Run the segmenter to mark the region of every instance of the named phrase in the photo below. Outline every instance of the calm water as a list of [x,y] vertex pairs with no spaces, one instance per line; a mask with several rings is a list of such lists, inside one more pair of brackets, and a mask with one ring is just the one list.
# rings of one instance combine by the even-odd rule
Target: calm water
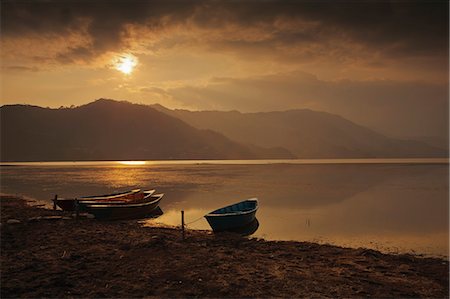
[[[396,159],[384,160],[365,159],[361,160],[229,161],[113,162],[4,163],[1,167],[1,193],[24,195],[49,204],[54,194],[65,197],[107,193],[138,187],[143,188],[154,188],[166,194],[161,204],[164,215],[148,222],[175,225],[180,224],[180,210],[185,210],[187,222],[197,219],[208,212],[222,206],[251,197],[259,197],[260,207],[257,216],[260,225],[254,236],[277,240],[304,240],[354,247],[362,246],[390,252],[414,252],[448,257],[449,191],[448,161],[440,159]],[[188,226],[197,229],[209,229],[206,220],[202,219]]]

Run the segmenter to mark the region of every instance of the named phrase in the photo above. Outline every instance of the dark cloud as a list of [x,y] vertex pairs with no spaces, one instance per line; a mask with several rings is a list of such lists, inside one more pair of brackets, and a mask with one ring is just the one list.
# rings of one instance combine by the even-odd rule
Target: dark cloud
[[[90,49],[85,49],[84,54],[97,55],[109,50],[120,50],[123,45],[124,30],[126,25],[135,24],[141,24],[153,29],[157,28],[165,17],[174,13],[180,17],[184,15],[183,11],[189,11],[195,7],[187,1],[142,1],[138,0],[124,1],[111,1],[103,0],[93,1],[79,0],[41,1],[2,1],[1,19],[2,39],[8,38],[34,36],[41,36],[50,38],[54,36],[64,36],[74,32],[81,32],[91,39]],[[79,49],[70,50],[57,57],[57,61],[69,61],[68,57],[73,51],[76,56]],[[90,55],[85,55],[86,59]]]
[[56,59],[59,62],[64,64],[69,63],[73,63],[79,61],[89,61],[93,55],[93,53],[92,49],[79,46],[81,47],[73,47],[69,48],[67,52],[65,52],[57,54]]
[[[217,44],[214,49],[219,50],[221,46],[238,48],[268,48],[275,51],[281,47],[296,45],[320,43],[330,39],[335,42],[355,42],[394,57],[411,56],[448,56],[448,1],[335,1],[279,1],[275,0],[259,1],[180,1],[163,0],[153,1],[131,0],[127,1],[85,0],[36,1],[28,2],[2,0],[1,22],[3,38],[33,35],[62,35],[78,30],[85,30],[92,40],[88,54],[95,55],[111,49],[117,50],[125,46],[126,26],[132,24],[145,26],[156,34],[162,29],[178,26],[190,26],[218,33]],[[256,42],[247,36],[239,36],[238,32],[258,28],[270,34]],[[236,35],[220,35],[221,31],[230,24],[236,26]],[[298,24],[298,20],[314,24],[306,30]]]

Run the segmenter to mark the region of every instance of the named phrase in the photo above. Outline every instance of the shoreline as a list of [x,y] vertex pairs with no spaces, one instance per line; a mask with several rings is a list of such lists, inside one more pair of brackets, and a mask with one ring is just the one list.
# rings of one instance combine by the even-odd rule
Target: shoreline
[[136,167],[150,165],[270,165],[283,164],[306,165],[397,165],[449,165],[450,159],[447,155],[446,157],[423,157],[371,158],[306,158],[284,159],[203,159],[157,160],[132,160],[128,161],[112,160],[80,160],[74,161],[70,160],[66,161],[0,161],[0,167],[29,166],[38,166],[42,167],[61,166],[115,166],[119,165],[126,166],[132,166]]
[[[23,198],[2,195],[0,199],[1,207],[1,296],[5,298],[16,297],[224,297],[429,297],[449,298],[449,262],[441,258],[407,254],[385,254],[374,250],[361,248],[355,249],[307,242],[285,241],[271,241],[228,234],[215,235],[207,231],[186,230],[187,239],[183,241],[179,230],[167,227],[143,227],[138,220],[120,221],[98,221],[94,219],[84,219],[56,218],[63,212],[29,206]],[[21,223],[14,223],[13,218]]]

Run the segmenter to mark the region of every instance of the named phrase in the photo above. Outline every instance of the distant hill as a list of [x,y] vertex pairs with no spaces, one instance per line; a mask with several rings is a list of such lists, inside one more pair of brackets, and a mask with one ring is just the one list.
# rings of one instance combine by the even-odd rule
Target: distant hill
[[248,143],[264,147],[280,147],[285,148],[300,158],[360,158],[383,157],[446,157],[448,154],[446,150],[415,140],[401,140],[390,138],[338,116],[328,113],[312,111],[307,109],[260,113],[242,113],[235,111],[224,112],[216,111],[204,111],[170,110],[160,105],[153,105],[152,107],[169,115],[176,117],[197,128],[202,129],[207,128],[221,133],[233,140],[244,143]]
[[247,146],[233,141],[219,133],[208,130],[195,128],[178,119],[147,106],[109,100],[101,99],[92,103],[74,108],[53,109],[24,105],[5,105],[0,108],[1,118],[1,161],[56,161],[79,160],[133,160],[156,159],[243,159],[266,158],[293,158],[292,154],[283,148],[266,149],[256,146]]

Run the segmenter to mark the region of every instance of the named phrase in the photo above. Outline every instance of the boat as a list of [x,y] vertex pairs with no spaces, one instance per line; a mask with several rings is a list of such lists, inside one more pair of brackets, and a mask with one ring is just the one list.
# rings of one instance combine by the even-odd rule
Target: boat
[[252,223],[255,219],[256,212],[258,208],[258,198],[252,198],[212,211],[204,216],[210,225],[213,230],[218,232],[223,231],[231,231],[243,227]]
[[96,219],[105,220],[131,219],[144,217],[152,213],[159,205],[159,203],[164,195],[165,194],[147,194],[144,199],[140,202],[128,203],[123,203],[117,204],[113,203],[107,204],[103,203],[87,204],[81,204],[82,210],[90,214],[93,214]]
[[257,218],[255,216],[255,219],[250,223],[242,227],[240,227],[233,229],[227,230],[227,232],[232,232],[238,234],[242,236],[248,236],[253,234],[258,230],[259,226],[259,222]]
[[121,201],[129,199],[138,199],[139,197],[143,198],[143,196],[140,189],[136,189],[132,190],[123,192],[104,195],[85,196],[78,198],[59,198],[61,199],[55,198],[54,201],[54,205],[59,207],[65,211],[75,211],[76,207],[76,201],[80,202],[83,201],[94,201],[98,202],[103,201]]
[[126,198],[132,198],[142,190],[140,189],[136,189],[132,190],[123,192],[110,194],[105,195],[101,195],[87,196],[81,197],[78,199],[84,200],[82,199],[91,200],[110,200]]
[[91,199],[85,200],[87,199],[77,200],[80,205],[92,204],[103,205],[117,204],[118,205],[123,204],[140,203],[146,200],[147,199],[157,191],[153,189],[154,190],[147,190],[127,197],[108,199]]
[[132,190],[123,192],[104,195],[85,196],[78,198],[55,198],[53,201],[55,206],[54,207],[58,206],[65,211],[75,211],[76,207],[76,200],[79,203],[83,203],[116,202],[118,203],[133,200],[141,200],[150,192],[154,193],[156,190],[150,190],[142,192],[141,193],[141,189],[136,189]]

